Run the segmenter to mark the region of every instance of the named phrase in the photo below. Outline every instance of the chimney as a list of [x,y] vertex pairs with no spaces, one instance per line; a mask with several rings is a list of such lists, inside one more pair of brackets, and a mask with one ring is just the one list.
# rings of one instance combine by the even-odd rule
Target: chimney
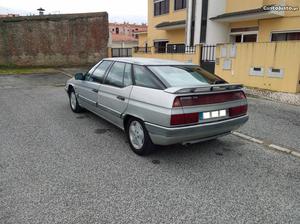
[[44,14],[45,9],[44,9],[40,7],[40,8],[36,10],[39,11],[39,16],[43,16]]

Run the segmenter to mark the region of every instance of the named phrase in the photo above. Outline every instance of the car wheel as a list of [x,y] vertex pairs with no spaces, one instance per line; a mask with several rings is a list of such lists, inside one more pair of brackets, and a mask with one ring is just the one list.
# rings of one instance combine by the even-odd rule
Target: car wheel
[[74,89],[72,89],[69,94],[69,99],[71,110],[76,113],[80,113],[82,110],[82,109],[78,103],[78,102]]
[[126,132],[127,137],[131,148],[135,153],[142,156],[145,155],[149,154],[152,150],[154,145],[153,144],[145,127],[144,123],[140,120],[135,118],[131,118],[127,123]]

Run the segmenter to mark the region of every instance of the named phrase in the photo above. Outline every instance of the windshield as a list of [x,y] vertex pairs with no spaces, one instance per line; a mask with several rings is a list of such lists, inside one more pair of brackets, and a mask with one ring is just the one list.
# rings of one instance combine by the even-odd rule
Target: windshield
[[197,66],[148,66],[150,70],[156,74],[166,86],[170,87],[195,86],[211,84],[223,84],[227,82],[225,81],[219,77],[204,70]]

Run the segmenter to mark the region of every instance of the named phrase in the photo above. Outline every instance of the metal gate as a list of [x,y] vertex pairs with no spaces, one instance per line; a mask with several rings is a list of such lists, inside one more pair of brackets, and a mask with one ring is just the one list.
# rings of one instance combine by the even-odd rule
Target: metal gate
[[203,45],[201,50],[200,65],[201,67],[210,72],[214,74],[215,70],[215,56],[216,46],[214,45]]
[[112,57],[132,57],[132,48],[113,48],[112,47],[111,52]]

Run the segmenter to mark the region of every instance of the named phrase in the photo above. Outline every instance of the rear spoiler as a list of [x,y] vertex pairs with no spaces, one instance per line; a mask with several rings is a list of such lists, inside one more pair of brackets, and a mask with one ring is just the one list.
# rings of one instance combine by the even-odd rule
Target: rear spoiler
[[173,87],[165,89],[164,91],[168,93],[175,94],[196,93],[205,92],[214,92],[228,90],[233,90],[242,89],[244,85],[240,84],[217,84],[215,85],[196,86],[194,87]]

